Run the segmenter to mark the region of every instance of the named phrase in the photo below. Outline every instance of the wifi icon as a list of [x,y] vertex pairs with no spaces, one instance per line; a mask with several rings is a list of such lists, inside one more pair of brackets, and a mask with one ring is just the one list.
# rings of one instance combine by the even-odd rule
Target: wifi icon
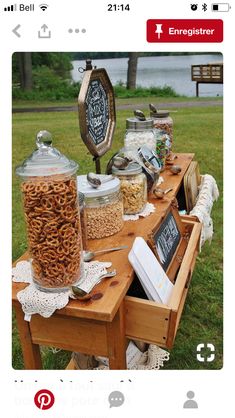
[[38,6],[42,9],[41,10],[45,11],[49,6],[46,4],[42,4]]

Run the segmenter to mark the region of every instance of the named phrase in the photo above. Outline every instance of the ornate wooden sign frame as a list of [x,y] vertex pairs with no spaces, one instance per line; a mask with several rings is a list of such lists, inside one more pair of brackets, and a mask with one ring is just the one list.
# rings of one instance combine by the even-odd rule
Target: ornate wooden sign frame
[[79,113],[79,120],[81,136],[90,153],[95,157],[100,157],[106,153],[111,147],[116,121],[116,115],[114,93],[112,84],[105,69],[101,68],[102,69],[94,69],[85,71],[78,99]]

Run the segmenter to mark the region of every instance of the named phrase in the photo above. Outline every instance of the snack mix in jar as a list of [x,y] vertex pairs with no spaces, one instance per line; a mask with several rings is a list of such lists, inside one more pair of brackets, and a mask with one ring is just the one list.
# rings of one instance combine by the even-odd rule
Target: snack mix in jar
[[[85,196],[85,209],[87,233],[87,239],[99,239],[113,235],[121,230],[124,224],[123,217],[123,206],[122,197],[120,191],[120,181],[116,178],[102,184],[96,189],[95,189],[89,184],[85,175],[80,175],[77,179],[79,189]],[[100,178],[102,183],[102,176],[105,178],[105,175],[101,175]]]
[[23,195],[23,203],[27,228],[28,244],[34,283],[40,290],[55,291],[65,290],[80,280],[83,274],[82,245],[80,219],[76,179],[77,164],[60,153],[57,149],[52,147],[51,135],[46,131],[39,131],[36,142],[37,150],[15,170],[22,180],[21,188]]
[[113,166],[112,171],[113,175],[119,178],[121,183],[121,190],[123,198],[124,214],[136,214],[141,212],[144,208],[147,202],[147,180],[145,175],[142,171],[142,167],[137,163],[133,162],[125,169],[118,169]]

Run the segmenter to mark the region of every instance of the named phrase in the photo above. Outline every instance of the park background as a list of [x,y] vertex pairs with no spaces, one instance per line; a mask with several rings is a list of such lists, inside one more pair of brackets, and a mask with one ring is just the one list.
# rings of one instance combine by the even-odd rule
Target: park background
[[[150,54],[142,53],[26,53],[15,53],[12,58],[12,94],[13,102],[12,133],[12,166],[13,170],[12,185],[12,256],[14,261],[27,250],[26,235],[19,181],[15,174],[15,168],[35,149],[35,134],[44,128],[53,134],[53,145],[66,155],[80,164],[79,174],[94,170],[94,163],[81,139],[78,120],[77,99],[81,83],[82,73],[78,72],[78,67],[85,68],[85,59],[91,58],[93,65],[106,68],[114,87],[116,102],[117,120],[112,149],[100,160],[103,172],[110,157],[123,146],[126,118],[133,115],[133,110],[138,108],[148,114],[148,104],[152,103],[159,109],[169,109],[174,122],[174,135],[173,152],[195,152],[195,159],[199,162],[201,174],[212,174],[216,180],[220,191],[220,197],[213,209],[214,235],[211,245],[207,242],[198,257],[185,308],[177,335],[174,347],[171,351],[169,362],[165,364],[164,369],[198,369],[203,368],[218,369],[222,367],[223,295],[223,200],[222,196],[223,178],[223,85],[208,85],[200,86],[200,98],[195,98],[195,87],[191,80],[191,64],[221,63],[223,58],[221,54],[161,53]],[[54,353],[51,349],[42,347],[43,363],[45,369],[64,369],[70,358],[70,352],[61,351]],[[216,360],[212,363],[204,365],[196,360],[196,346],[203,342],[211,342],[216,348]],[[18,334],[13,313],[12,357],[14,369],[23,369],[23,363]]]

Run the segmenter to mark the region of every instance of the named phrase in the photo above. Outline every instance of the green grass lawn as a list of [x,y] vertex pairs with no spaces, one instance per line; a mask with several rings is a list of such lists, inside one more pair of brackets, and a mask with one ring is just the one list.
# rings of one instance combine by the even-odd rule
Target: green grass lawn
[[[174,121],[174,152],[195,152],[195,160],[199,161],[201,174],[209,173],[215,177],[220,191],[220,197],[213,207],[214,237],[210,246],[207,242],[198,257],[187,299],[177,335],[174,347],[171,351],[170,361],[165,365],[165,369],[218,369],[222,367],[222,305],[223,273],[222,246],[223,232],[222,228],[223,218],[223,200],[222,195],[223,177],[223,150],[222,107],[217,105],[212,107],[178,108],[176,113],[172,114]],[[17,259],[27,248],[19,182],[15,175],[15,167],[23,161],[32,151],[35,145],[35,134],[42,129],[49,130],[53,135],[53,145],[68,156],[79,162],[80,169],[79,174],[94,170],[92,159],[80,138],[77,114],[76,112],[58,112],[53,113],[29,113],[13,115],[13,135],[12,154],[13,162],[12,211],[13,233],[12,244],[13,260]],[[112,149],[102,159],[102,165],[103,171],[111,155],[122,147],[125,131],[125,119],[131,115],[130,110],[117,111],[117,122]],[[67,364],[71,354],[62,350],[54,355],[50,349],[42,347],[44,369],[63,369]],[[196,344],[211,342],[216,346],[216,361],[207,364],[196,362]],[[14,318],[13,319],[13,368],[22,369],[23,365],[21,350]],[[141,103],[141,98],[121,100],[126,103]],[[175,102],[179,99],[172,98],[171,102]]]

